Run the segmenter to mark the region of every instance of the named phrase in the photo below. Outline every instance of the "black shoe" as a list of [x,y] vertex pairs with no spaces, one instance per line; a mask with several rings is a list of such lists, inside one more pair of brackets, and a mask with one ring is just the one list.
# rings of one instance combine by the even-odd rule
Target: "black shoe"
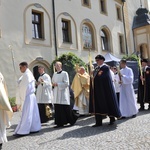
[[73,126],[76,122],[79,117],[78,115],[74,114],[73,116],[74,118],[70,123],[71,126]]
[[127,118],[123,116],[120,118],[117,119],[119,120],[125,119]]
[[102,116],[102,119],[106,119],[108,117],[106,116]]
[[13,134],[13,136],[18,137],[28,136],[27,135],[26,133],[26,135],[20,134]]
[[115,117],[110,117],[110,123],[107,125],[113,125],[115,121]]
[[96,124],[91,127],[99,127],[103,125],[101,124]]
[[144,107],[140,107],[139,110],[140,111],[144,111],[145,110]]
[[54,128],[60,128],[64,126],[62,125],[58,125],[54,126]]
[[0,145],[0,150],[2,149],[2,142]]
[[132,115],[131,118],[135,118],[136,117],[136,113],[135,115]]
[[30,134],[34,134],[40,132],[38,131],[32,131],[34,132],[30,132]]

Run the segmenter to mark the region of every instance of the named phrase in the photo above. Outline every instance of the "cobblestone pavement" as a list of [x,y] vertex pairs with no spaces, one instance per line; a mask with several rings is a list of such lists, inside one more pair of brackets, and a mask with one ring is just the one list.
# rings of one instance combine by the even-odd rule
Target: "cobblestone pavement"
[[93,128],[91,127],[95,122],[94,117],[92,116],[84,117],[80,117],[77,122],[74,126],[61,128],[57,129],[53,128],[54,127],[53,120],[52,120],[47,123],[42,125],[42,129],[40,132],[28,135],[23,137],[17,138],[13,136],[14,130],[20,118],[20,112],[14,113],[14,116],[12,120],[12,124],[11,128],[7,129],[7,133],[9,142],[3,144],[3,150],[49,150],[47,149],[54,150],[150,150],[150,113],[149,109],[139,113],[136,118],[132,118],[121,120],[116,121],[116,124],[110,126],[108,125],[109,119],[105,119],[102,127]]

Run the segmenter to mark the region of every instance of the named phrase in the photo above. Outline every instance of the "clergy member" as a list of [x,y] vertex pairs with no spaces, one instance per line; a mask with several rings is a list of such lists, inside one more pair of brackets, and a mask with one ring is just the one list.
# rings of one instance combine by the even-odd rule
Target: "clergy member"
[[17,136],[20,135],[26,135],[30,133],[31,132],[37,132],[41,129],[41,125],[39,113],[38,107],[35,94],[35,80],[32,73],[28,68],[28,66],[27,62],[23,62],[19,64],[20,68],[20,71],[24,74],[19,78],[18,85],[18,94],[16,97],[17,103],[22,104],[23,101],[23,106],[19,106],[22,108],[22,112],[21,119],[18,125],[15,130],[15,134],[13,134]]
[[45,122],[49,121],[49,120],[52,116],[52,100],[53,96],[51,80],[50,76],[46,73],[45,72],[44,67],[42,66],[38,66],[38,71],[40,75],[38,79],[37,85],[37,89],[36,93],[37,101],[39,109],[40,116],[41,122],[41,123],[45,123]]
[[137,112],[138,114],[138,109],[135,95],[133,87],[133,81],[134,77],[132,69],[126,66],[126,60],[122,59],[124,60],[121,60],[120,65],[122,69],[120,71],[121,80],[120,83],[121,84],[120,89],[120,102],[119,104],[121,113],[123,118],[126,117],[136,117]]
[[114,73],[114,81],[115,91],[117,96],[118,104],[119,104],[120,90],[120,82],[119,84],[120,80],[120,77],[119,77],[117,68],[115,66],[111,68],[113,69],[112,70]]
[[117,99],[115,92],[109,67],[108,66],[104,64],[105,58],[101,55],[97,55],[95,58],[96,63],[97,61],[97,66],[93,72],[93,82],[91,82],[90,89],[90,113],[95,114],[95,116],[96,124],[92,126],[95,127],[102,126],[102,120],[106,115],[109,116],[110,120],[109,125],[110,125],[114,124],[115,120],[115,117],[120,118],[121,116],[121,115],[118,104]]
[[72,87],[71,87],[74,92],[75,104],[75,106],[77,106],[79,114],[81,115],[85,115],[89,114],[89,95],[90,81],[90,77],[88,73],[86,72],[84,67],[80,67],[78,72],[76,74],[74,78],[72,83]]
[[3,76],[0,72],[0,149],[2,148],[2,144],[5,142],[7,142],[6,132],[6,128],[10,126],[10,119],[12,118],[13,112],[10,105],[7,92],[5,81]]
[[145,110],[145,108],[144,103],[148,102],[149,104],[148,109],[150,109],[150,101],[149,103],[150,99],[150,95],[148,94],[150,90],[150,86],[149,88],[150,82],[150,78],[149,80],[150,76],[146,73],[146,69],[148,68],[148,64],[147,66],[148,62],[147,59],[143,59],[142,61],[141,59],[142,71],[142,76],[140,71],[140,73],[139,73],[138,88],[138,102],[140,105],[139,111],[141,111]]
[[65,125],[69,123],[72,125],[74,125],[77,119],[77,117],[73,112],[70,106],[70,101],[69,84],[69,79],[68,74],[67,72],[62,70],[62,64],[61,62],[57,62],[55,63],[55,67],[57,71],[57,72],[54,73],[52,79],[53,90],[54,98],[53,100],[55,113],[55,124],[56,124],[55,128],[64,126]]

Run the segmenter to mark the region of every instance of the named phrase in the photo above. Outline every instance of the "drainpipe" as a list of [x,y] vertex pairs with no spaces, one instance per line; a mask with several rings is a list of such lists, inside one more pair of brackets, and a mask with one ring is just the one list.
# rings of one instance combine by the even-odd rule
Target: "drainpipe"
[[54,35],[54,43],[55,49],[55,53],[56,59],[58,55],[57,48],[57,43],[56,32],[56,28],[55,15],[55,4],[54,0],[52,0],[52,4],[53,14],[53,21]]
[[133,40],[134,44],[134,52],[132,53],[136,53],[137,51],[135,47],[136,47],[135,42],[135,40],[134,29],[132,29]]
[[126,52],[127,57],[128,55],[128,48],[127,43],[126,30],[125,22],[124,15],[124,4],[125,0],[122,0],[123,3],[122,8],[122,12],[123,22],[124,30],[125,40]]

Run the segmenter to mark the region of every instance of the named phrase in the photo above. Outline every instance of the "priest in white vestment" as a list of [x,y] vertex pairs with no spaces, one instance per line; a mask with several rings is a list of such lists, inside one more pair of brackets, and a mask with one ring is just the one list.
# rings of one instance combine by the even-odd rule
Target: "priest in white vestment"
[[120,65],[122,69],[120,71],[121,78],[120,95],[120,102],[119,104],[122,117],[136,117],[136,115],[138,112],[137,102],[136,99],[132,83],[133,83],[133,79],[134,77],[132,69],[126,66],[126,60],[121,60]]
[[0,72],[0,150],[2,147],[2,143],[7,142],[6,129],[6,128],[10,126],[10,119],[12,118],[13,112],[10,105],[7,92],[5,81],[3,76]]
[[41,123],[45,123],[45,122],[49,121],[49,120],[52,116],[52,108],[53,110],[52,101],[53,96],[51,80],[50,76],[46,73],[45,74],[44,67],[42,66],[38,66],[38,71],[40,75],[38,79],[37,86],[36,96],[39,109],[39,110],[40,115]]
[[[16,98],[17,102],[17,104],[21,105],[22,111],[21,119],[16,129],[15,130],[15,134],[13,135],[26,135],[30,133],[31,132],[37,132],[41,129],[41,125],[39,113],[38,107],[35,94],[35,80],[32,73],[28,68],[28,64],[25,62],[21,62],[19,66],[20,66],[20,71],[24,74],[19,78],[18,85],[18,93]],[[22,105],[23,103],[23,107]]]
[[71,87],[74,92],[75,104],[73,109],[78,110],[79,114],[81,115],[85,115],[89,114],[89,95],[90,81],[90,77],[88,73],[86,72],[84,67],[80,67],[73,80],[72,85]]
[[69,79],[68,74],[67,72],[62,70],[62,64],[61,62],[57,62],[55,63],[55,67],[57,71],[57,72],[54,73],[52,78],[53,92],[54,96],[53,100],[55,112],[55,124],[56,124],[55,128],[64,126],[65,125],[69,123],[72,125],[76,123],[77,117],[73,112],[70,105],[70,100],[69,83]]

